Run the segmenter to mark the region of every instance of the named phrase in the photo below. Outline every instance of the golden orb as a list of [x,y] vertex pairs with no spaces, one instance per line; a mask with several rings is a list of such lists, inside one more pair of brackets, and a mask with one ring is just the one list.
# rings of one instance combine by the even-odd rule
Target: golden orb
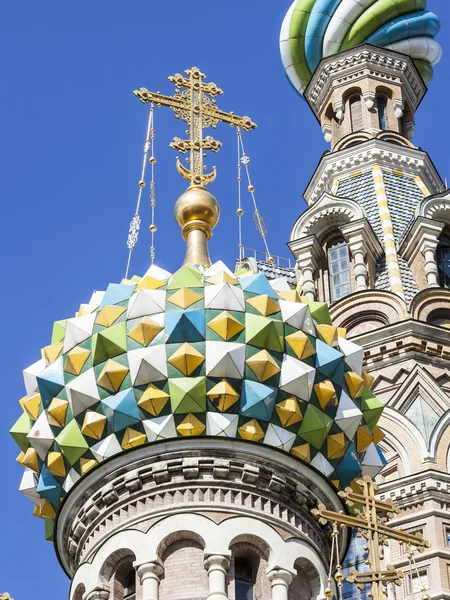
[[216,199],[204,186],[194,185],[188,188],[178,199],[175,205],[174,210],[175,218],[178,224],[182,229],[189,224],[194,225],[194,221],[199,229],[203,229],[208,231],[208,238],[212,230],[218,222],[220,213],[219,205]]

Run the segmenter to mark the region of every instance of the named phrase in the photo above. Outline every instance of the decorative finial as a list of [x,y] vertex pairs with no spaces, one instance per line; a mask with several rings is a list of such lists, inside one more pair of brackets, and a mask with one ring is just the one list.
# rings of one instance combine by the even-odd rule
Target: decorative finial
[[224,92],[213,83],[204,83],[205,75],[196,66],[185,71],[188,77],[178,74],[168,77],[175,84],[176,90],[174,96],[166,96],[159,93],[149,92],[145,87],[133,92],[143,103],[153,103],[159,106],[168,106],[174,110],[176,118],[180,118],[189,125],[189,139],[185,140],[175,137],[169,146],[184,154],[189,151],[190,155],[187,159],[189,168],[182,165],[178,156],[176,164],[179,173],[190,182],[190,187],[178,200],[175,207],[175,216],[178,223],[182,228],[182,234],[188,245],[184,263],[211,265],[206,242],[212,236],[212,230],[217,223],[219,216],[219,209],[217,201],[204,187],[213,181],[216,176],[215,166],[209,174],[204,172],[206,168],[203,164],[206,149],[217,153],[223,143],[209,136],[203,137],[203,130],[208,127],[215,128],[220,121],[249,131],[257,126],[248,116],[240,117],[231,112],[227,113],[217,108],[215,97]]

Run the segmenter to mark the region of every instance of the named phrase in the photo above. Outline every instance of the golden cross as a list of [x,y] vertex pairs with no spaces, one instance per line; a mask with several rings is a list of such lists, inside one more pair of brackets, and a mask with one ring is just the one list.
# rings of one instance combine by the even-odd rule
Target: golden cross
[[394,529],[386,523],[396,515],[400,513],[400,509],[393,505],[392,501],[382,502],[375,497],[378,486],[367,476],[357,481],[362,490],[360,494],[349,487],[337,494],[351,507],[357,505],[363,508],[354,508],[354,516],[329,510],[322,504],[312,511],[321,524],[331,523],[335,526],[355,528],[360,536],[364,537],[367,541],[369,571],[358,573],[355,569],[351,569],[350,576],[346,578],[349,583],[354,583],[362,591],[367,584],[372,586],[370,597],[374,600],[382,600],[385,596],[385,587],[387,583],[394,583],[400,586],[404,575],[401,571],[397,571],[392,565],[388,565],[384,571],[382,567],[382,554],[380,546],[388,544],[388,540],[395,540],[417,548],[418,552],[423,552],[425,548],[429,548],[431,544],[425,540],[420,532],[409,534],[399,529]]
[[215,83],[207,83],[203,81],[206,76],[196,66],[185,71],[189,78],[179,74],[167,78],[175,84],[176,90],[174,96],[167,96],[159,93],[149,92],[145,87],[133,92],[143,103],[153,103],[159,106],[167,106],[173,109],[176,118],[180,118],[189,125],[189,140],[185,140],[175,137],[169,146],[184,154],[190,150],[189,169],[183,166],[177,156],[177,171],[193,185],[207,185],[215,179],[216,173],[216,168],[210,173],[204,173],[203,159],[205,150],[218,151],[222,143],[209,136],[203,137],[203,129],[210,127],[215,128],[218,122],[224,122],[250,132],[257,125],[248,117],[235,116],[233,112],[227,113],[217,108],[215,97],[224,93]]

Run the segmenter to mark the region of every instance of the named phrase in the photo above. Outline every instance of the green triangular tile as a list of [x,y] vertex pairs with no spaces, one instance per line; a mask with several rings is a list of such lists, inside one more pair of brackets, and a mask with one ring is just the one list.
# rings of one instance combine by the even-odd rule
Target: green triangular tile
[[27,414],[23,413],[16,422],[10,430],[11,435],[21,449],[22,451],[26,451],[29,445],[28,441],[26,436],[27,436],[31,428],[31,422]]
[[320,302],[308,302],[308,306],[309,306],[312,317],[317,320],[320,324],[332,325],[332,323],[327,304]]
[[299,435],[317,449],[320,449],[325,441],[333,423],[331,418],[316,407],[310,404],[307,409],[300,427],[298,431]]
[[76,420],[72,420],[61,432],[55,439],[60,447],[63,454],[70,464],[72,465],[88,451],[89,446],[81,432]]
[[185,287],[204,287],[203,274],[195,268],[188,265],[186,265],[174,273],[166,289],[177,289]]
[[169,389],[171,406],[173,414],[181,414],[206,412],[206,377],[182,377],[169,380]]
[[67,320],[59,320],[61,321],[56,321],[53,326],[52,336],[51,340],[51,344],[53,344],[61,342],[64,340]]
[[126,334],[126,323],[123,322],[105,329],[93,336],[92,341],[92,357],[94,366],[105,361],[109,358],[113,358],[126,352],[127,337]]
[[275,351],[282,352],[284,345],[284,330],[283,323],[266,317],[250,314],[246,314],[246,343],[262,348]]

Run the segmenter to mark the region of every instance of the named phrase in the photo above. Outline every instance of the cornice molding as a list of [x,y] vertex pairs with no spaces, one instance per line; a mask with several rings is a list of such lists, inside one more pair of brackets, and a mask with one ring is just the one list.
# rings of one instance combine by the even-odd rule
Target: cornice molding
[[351,175],[355,170],[367,171],[377,164],[388,169],[397,168],[406,172],[405,174],[412,176],[420,175],[428,189],[434,194],[443,191],[444,185],[433,163],[427,153],[422,150],[415,148],[402,147],[380,139],[372,139],[353,147],[344,149],[337,152],[328,153],[323,156],[304,193],[305,200],[309,206],[315,204],[324,193],[331,189],[333,182],[336,178],[340,179],[347,175]]

